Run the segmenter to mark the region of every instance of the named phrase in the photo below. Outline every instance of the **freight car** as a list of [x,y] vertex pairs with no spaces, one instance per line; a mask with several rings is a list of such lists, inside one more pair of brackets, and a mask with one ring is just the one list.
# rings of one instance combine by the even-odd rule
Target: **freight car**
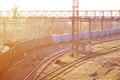
[[[72,39],[72,34],[70,34],[66,33],[68,34],[53,35],[50,36],[50,35],[37,36],[29,38],[25,38],[17,41],[13,43],[9,42],[11,43],[4,44],[7,46],[3,48],[7,48],[7,49],[3,54],[3,52],[1,53],[0,51],[0,71],[1,73],[3,69],[4,70],[12,61],[15,57],[26,54],[26,52],[29,56],[29,52],[33,51],[34,50],[38,49],[44,46],[53,45],[54,43],[54,45],[64,42],[70,42]],[[116,34],[120,34],[120,29],[105,29],[107,30],[99,31],[101,30],[97,31],[92,31],[90,34],[92,39],[95,39],[101,36],[107,36]],[[88,39],[89,37],[89,33],[87,32],[82,32],[80,33],[79,34],[79,39]],[[8,48],[6,47],[9,46]],[[76,34],[75,35],[76,37]]]
[[0,46],[0,72],[2,72],[6,67],[7,69],[7,66],[11,63],[12,59],[11,50],[10,52],[10,47],[6,46]]

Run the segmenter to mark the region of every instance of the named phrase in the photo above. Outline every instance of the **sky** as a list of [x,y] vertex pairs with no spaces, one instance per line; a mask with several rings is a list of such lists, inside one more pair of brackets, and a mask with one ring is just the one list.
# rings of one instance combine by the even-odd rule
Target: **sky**
[[[16,5],[18,6],[18,10],[72,10],[72,0],[0,0],[0,8],[1,12],[3,10],[12,10],[10,9],[14,7],[14,5]],[[120,0],[79,0],[79,10],[120,10]]]

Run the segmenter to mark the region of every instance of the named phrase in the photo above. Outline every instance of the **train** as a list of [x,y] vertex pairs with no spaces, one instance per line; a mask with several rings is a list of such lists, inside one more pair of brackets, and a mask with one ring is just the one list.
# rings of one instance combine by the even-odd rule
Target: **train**
[[[39,49],[42,47],[50,45],[54,45],[62,43],[69,42],[72,40],[72,34],[60,34],[58,35],[48,35],[36,36],[34,37],[21,39],[15,42],[11,42],[7,43],[2,47],[0,49],[0,72],[1,74],[3,70],[4,71],[13,61],[17,56],[20,56],[25,54],[29,54],[29,52],[34,50]],[[100,31],[102,30],[94,31],[93,30],[90,34],[92,39],[95,39],[101,36],[106,36],[118,34],[120,33],[120,29],[108,29],[104,30]],[[89,37],[89,33],[87,32],[80,32],[79,35],[79,39],[88,39]],[[4,51],[1,49],[5,49]],[[77,35],[76,33],[75,36]]]

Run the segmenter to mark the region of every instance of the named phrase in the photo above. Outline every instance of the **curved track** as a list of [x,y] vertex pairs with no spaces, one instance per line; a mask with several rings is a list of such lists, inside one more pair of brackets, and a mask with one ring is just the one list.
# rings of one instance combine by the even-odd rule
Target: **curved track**
[[92,58],[93,58],[104,55],[109,54],[116,51],[120,51],[120,48],[116,48],[120,46],[120,45],[118,45],[107,49],[101,50],[98,52],[94,52],[94,54],[85,56],[74,61],[70,63],[66,64],[63,66],[57,69],[55,69],[55,70],[50,72],[44,76],[40,77],[34,80],[55,80],[59,78],[58,76],[62,76],[60,78],[66,74],[70,72],[76,68],[77,66],[81,65],[87,61],[88,60]]
[[[1,78],[1,79],[6,80],[8,80],[9,77],[9,80],[15,79],[19,80],[23,80],[26,75],[37,66],[38,63],[39,64],[43,61],[48,57],[56,52],[60,51],[65,48],[65,49],[69,47],[69,45],[68,47],[69,43],[65,43],[65,44],[52,46],[41,49],[39,51],[35,52],[34,52],[28,56],[27,56],[21,60],[17,62],[17,63],[13,65],[4,72]],[[25,75],[24,72],[22,71],[23,73],[23,75],[21,75],[20,76],[21,72],[20,70],[24,70],[23,67],[26,66],[28,67],[25,67],[25,70],[28,70],[27,72],[25,71]],[[33,61],[33,57],[35,57],[35,61]],[[19,78],[18,79],[18,75],[20,75]],[[29,64],[31,66],[28,66]],[[28,68],[31,67],[31,69]],[[16,76],[17,75],[17,77],[13,77]],[[20,71],[20,73],[18,72]],[[37,60],[37,63],[36,62]]]
[[[32,71],[30,72],[32,73],[30,73],[26,76],[24,80],[33,80],[37,78],[38,78],[39,75],[48,67],[51,63],[52,62],[56,60],[60,57],[64,55],[66,53],[71,51],[69,49],[66,49],[62,50],[58,52],[52,56],[51,56],[47,59],[41,63],[37,65],[39,66],[35,67],[36,68]],[[38,75],[35,75],[35,74],[39,68],[40,71]]]

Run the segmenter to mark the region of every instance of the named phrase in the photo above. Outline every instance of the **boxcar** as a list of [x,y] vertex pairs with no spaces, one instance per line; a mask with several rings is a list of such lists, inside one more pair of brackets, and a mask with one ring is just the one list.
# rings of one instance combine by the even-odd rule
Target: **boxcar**
[[11,62],[12,58],[12,54],[10,50],[10,47],[6,46],[0,46],[0,73],[5,69],[6,69]]

